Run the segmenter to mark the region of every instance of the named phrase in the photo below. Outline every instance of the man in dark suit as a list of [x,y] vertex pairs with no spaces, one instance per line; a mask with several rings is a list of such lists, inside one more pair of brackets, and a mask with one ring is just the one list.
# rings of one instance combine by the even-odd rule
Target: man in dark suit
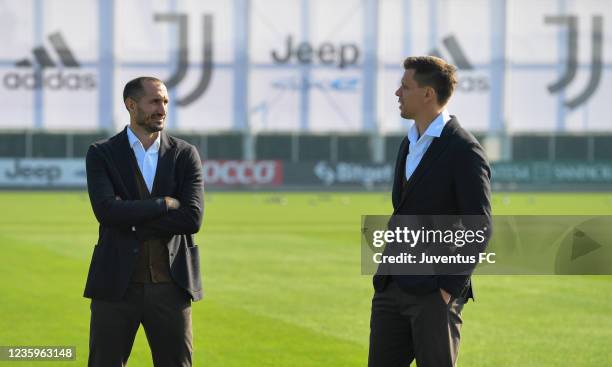
[[[399,99],[401,116],[415,122],[401,143],[396,163],[392,196],[393,216],[406,215],[454,215],[484,218],[479,223],[490,227],[491,210],[490,203],[490,169],[483,150],[475,138],[460,126],[457,118],[449,114],[445,107],[453,92],[456,84],[455,68],[437,57],[409,57],[404,62],[405,71],[400,86],[395,94]],[[373,280],[375,292],[372,302],[369,367],[408,367],[415,359],[419,367],[442,367],[455,365],[459,346],[462,308],[468,298],[473,298],[469,272],[458,275],[398,275],[382,272],[380,267]]]
[[140,77],[126,84],[123,95],[125,105],[130,115],[130,124],[120,133],[108,139],[90,145],[86,159],[88,191],[93,211],[99,223],[99,238],[94,250],[85,289],[84,296],[92,299],[91,308],[89,366],[112,367],[126,365],[139,324],[143,325],[151,349],[154,366],[191,366],[192,347],[191,302],[202,298],[198,248],[192,236],[200,229],[203,212],[203,189],[201,160],[194,146],[165,134],[163,130],[167,112],[168,94],[164,82],[152,77]]

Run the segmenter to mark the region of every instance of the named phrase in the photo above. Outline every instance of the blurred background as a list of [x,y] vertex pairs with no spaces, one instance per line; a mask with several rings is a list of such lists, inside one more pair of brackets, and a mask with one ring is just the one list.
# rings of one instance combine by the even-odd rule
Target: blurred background
[[85,187],[83,158],[91,142],[113,135],[130,122],[121,97],[124,84],[135,76],[152,75],[165,79],[171,93],[167,130],[197,146],[204,161],[205,180],[209,188],[306,188],[310,189],[389,188],[396,151],[411,122],[400,118],[395,93],[403,72],[402,61],[407,55],[438,55],[458,67],[459,85],[447,109],[484,145],[494,168],[495,190],[606,189],[612,182],[612,123],[608,117],[611,113],[612,5],[606,0],[540,0],[536,1],[472,0],[435,1],[403,0],[279,0],[185,1],[4,0],[0,2],[0,28],[4,45],[0,50],[0,95],[4,105],[0,128],[0,187]]
[[[459,85],[447,109],[483,144],[493,167],[493,212],[497,215],[570,215],[599,216],[612,214],[612,4],[603,0],[0,0],[0,206],[0,339],[0,345],[76,345],[78,365],[85,365],[88,349],[89,301],[81,296],[98,228],[87,194],[84,157],[91,142],[114,135],[130,122],[121,97],[125,83],[136,76],[151,75],[165,80],[171,97],[166,130],[198,147],[202,159],[206,190],[204,224],[194,241],[201,247],[205,299],[193,304],[194,364],[210,366],[364,366],[367,360],[372,277],[360,275],[361,215],[391,214],[390,189],[397,149],[412,122],[400,119],[396,92],[403,72],[402,62],[407,55],[437,55],[458,67]],[[612,306],[612,276],[493,276],[477,275],[473,281],[477,300],[465,306],[459,366],[611,366]],[[150,350],[143,332],[139,330],[129,365],[151,366]],[[585,255],[598,260],[611,245],[602,241]],[[550,234],[558,243],[573,228]],[[519,243],[529,258],[530,237]],[[74,362],[54,362],[45,365],[74,366]],[[45,361],[19,364],[41,366]],[[574,257],[561,259],[571,266]]]

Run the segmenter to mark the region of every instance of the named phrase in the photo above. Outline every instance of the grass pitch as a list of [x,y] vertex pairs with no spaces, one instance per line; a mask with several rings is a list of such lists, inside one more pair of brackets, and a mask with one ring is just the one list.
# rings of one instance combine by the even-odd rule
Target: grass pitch
[[[204,226],[196,238],[201,248],[205,299],[193,304],[194,366],[228,367],[239,366],[366,366],[370,305],[372,293],[371,276],[360,276],[360,216],[364,214],[390,214],[389,194],[309,193],[213,193],[206,196]],[[88,346],[89,300],[81,297],[93,246],[97,239],[97,227],[86,193],[1,192],[0,199],[3,209],[0,215],[0,345],[76,345],[77,362],[21,362],[18,366],[86,366]],[[466,366],[612,366],[612,276],[479,276],[474,279],[477,302],[467,304],[463,313],[464,324],[458,365]],[[497,193],[493,200],[494,214],[612,214],[612,194],[509,194]],[[131,366],[152,366],[149,349],[141,327],[129,361]]]

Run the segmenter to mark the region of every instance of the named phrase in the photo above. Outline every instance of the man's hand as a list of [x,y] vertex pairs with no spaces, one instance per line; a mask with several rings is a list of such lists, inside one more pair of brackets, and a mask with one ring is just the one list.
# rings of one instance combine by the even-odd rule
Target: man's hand
[[451,296],[449,293],[444,290],[445,289],[440,288],[440,293],[443,300],[446,304],[448,304],[450,300]]
[[180,208],[180,203],[178,200],[171,197],[164,197],[166,204],[166,205],[169,210],[175,210]]

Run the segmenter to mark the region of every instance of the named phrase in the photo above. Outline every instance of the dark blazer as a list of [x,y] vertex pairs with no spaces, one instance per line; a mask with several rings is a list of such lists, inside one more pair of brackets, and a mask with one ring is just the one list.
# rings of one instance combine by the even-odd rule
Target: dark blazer
[[[195,302],[202,298],[202,291],[198,248],[192,236],[199,231],[203,214],[203,192],[202,165],[196,148],[182,140],[170,136],[162,132],[156,173],[150,199],[140,200],[133,167],[138,167],[134,153],[129,145],[126,129],[109,139],[93,143],[87,152],[86,163],[88,191],[93,211],[99,223],[99,238],[92,255],[84,296],[92,299],[121,300],[128,286],[138,258],[139,240],[162,238],[168,248],[170,272],[175,283],[187,291]],[[178,210],[168,210],[163,196],[175,197],[182,204]]]
[[[482,215],[491,229],[490,180],[491,172],[483,149],[474,137],[460,126],[456,117],[451,115],[451,120],[445,124],[440,137],[434,139],[404,189],[405,165],[408,153],[409,141],[406,136],[401,143],[396,162],[392,195],[393,215]],[[442,288],[454,296],[473,297],[469,275],[394,275],[393,278],[403,290],[415,293],[426,293]],[[377,274],[373,281],[375,289],[380,291],[385,289],[390,276]]]

